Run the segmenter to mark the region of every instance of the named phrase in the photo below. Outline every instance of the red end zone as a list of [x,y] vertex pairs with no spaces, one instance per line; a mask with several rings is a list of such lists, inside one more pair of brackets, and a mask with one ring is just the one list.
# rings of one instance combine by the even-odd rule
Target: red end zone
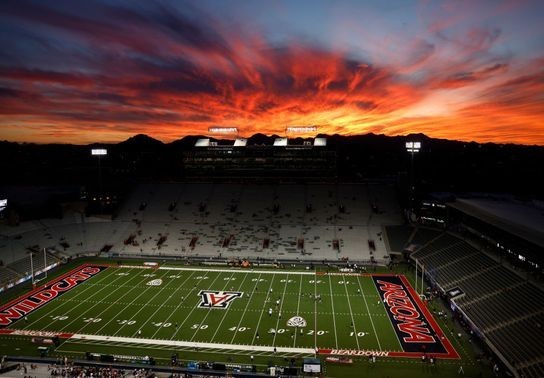
[[389,274],[362,274],[372,278],[395,331],[403,351],[363,350],[333,349],[318,349],[318,354],[353,356],[401,357],[412,358],[420,358],[424,355],[448,359],[459,359],[460,357],[440,328],[426,306],[421,300],[404,275]]
[[0,307],[0,329],[10,326],[14,322],[20,319],[28,314],[59,296],[95,275],[99,273],[107,267],[107,265],[85,264],[72,270],[61,276],[50,281],[44,285],[41,285],[30,292],[16,299],[15,299]]

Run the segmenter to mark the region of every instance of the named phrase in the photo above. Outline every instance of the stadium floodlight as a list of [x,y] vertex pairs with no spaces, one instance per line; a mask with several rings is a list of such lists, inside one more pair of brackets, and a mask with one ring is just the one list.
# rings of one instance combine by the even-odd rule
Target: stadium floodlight
[[230,127],[218,126],[208,127],[208,133],[213,134],[238,134],[239,131],[237,127]]
[[107,149],[91,149],[91,155],[98,156],[102,156],[107,155]]
[[406,151],[411,154],[410,173],[410,188],[409,193],[410,199],[409,197],[410,210],[414,210],[415,198],[415,194],[414,171],[414,154],[419,152],[422,146],[421,142],[417,141],[407,141],[405,144]]
[[420,142],[408,141],[410,142],[406,142],[405,146],[407,151],[412,153],[416,153],[420,151],[421,147],[421,142]]
[[286,134],[289,133],[296,133],[300,134],[309,133],[314,133],[317,131],[317,127],[313,125],[309,125],[305,126],[287,126],[285,130]]
[[[99,186],[99,195],[103,194],[102,193],[102,180],[101,167],[101,163],[100,161],[102,156],[106,156],[107,154],[107,149],[101,148],[99,149],[91,149],[91,155],[94,156],[98,156],[98,172],[99,178],[98,176]],[[100,206],[102,206],[101,201],[100,202]]]

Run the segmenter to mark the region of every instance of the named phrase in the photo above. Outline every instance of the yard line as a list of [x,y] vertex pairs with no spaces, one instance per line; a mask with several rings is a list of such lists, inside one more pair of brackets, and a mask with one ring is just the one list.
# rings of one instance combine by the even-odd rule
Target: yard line
[[[163,292],[163,291],[170,283],[175,282],[175,279],[171,279],[171,281],[163,286],[155,294],[152,298],[147,300],[148,304],[149,303],[160,294]],[[140,306],[139,310],[135,313],[131,314],[130,318],[127,320],[134,320],[134,317],[143,310],[146,306]],[[153,286],[151,286],[145,290],[126,306],[126,308],[130,307],[135,301],[149,289]],[[117,335],[127,324],[127,323],[121,325],[121,327],[115,332],[113,336]],[[100,331],[114,320],[113,317],[109,322],[103,325],[96,333]],[[151,320],[151,315],[147,321],[137,328],[140,329]],[[152,315],[152,316],[162,307],[161,305]],[[164,274],[168,274],[168,271]],[[174,295],[172,294],[169,298]],[[165,276],[163,275],[161,279]],[[134,337],[134,333],[132,336]]]
[[[27,329],[37,322],[38,322],[47,317],[51,314],[57,311],[65,306],[70,306],[70,302],[65,302],[52,308],[52,309],[36,320],[25,326],[21,329]],[[86,281],[77,286],[84,285],[86,287],[80,292],[76,293],[72,298],[75,299],[83,295],[88,291],[93,289],[93,285],[85,285],[90,281]],[[100,282],[104,281],[110,278],[114,272],[113,268],[108,268],[113,270],[109,272],[110,273],[100,278]],[[46,329],[56,321],[56,319],[46,324],[46,326],[39,327],[42,329]],[[92,297],[100,292],[106,288],[103,288],[93,293],[91,296]],[[54,302],[56,302],[53,300],[42,306],[42,308]],[[75,307],[71,307],[68,311],[69,313],[78,306],[76,305]],[[114,279],[113,283],[114,282],[119,279],[121,279],[121,275],[120,277]],[[68,296],[68,293],[64,294]]]
[[[119,302],[122,298],[120,297],[112,303],[93,317],[98,317],[104,313]],[[135,298],[127,305],[126,305],[125,309],[131,305],[139,298],[151,288],[153,286],[150,286],[144,290],[142,290],[140,294]],[[106,322],[98,331],[94,332],[97,333],[103,329],[106,325],[110,324],[113,319],[113,318]],[[85,324],[76,332],[80,333],[79,332],[90,324],[92,324],[89,322]],[[135,287],[131,289],[126,293],[129,293],[138,288],[139,287]],[[89,309],[91,309],[98,305],[100,303],[96,304]],[[162,279],[166,273],[163,275],[159,277]],[[146,279],[152,278],[153,277],[146,277]],[[114,334],[114,336],[116,335],[118,331]],[[157,294],[151,299],[155,298],[155,297],[158,293]],[[114,292],[118,290],[119,289],[115,290],[114,291]],[[142,306],[141,309],[143,308]]]
[[[169,321],[172,316],[181,306],[183,302],[181,299],[178,304],[175,308],[170,314],[164,322],[169,322]],[[188,277],[181,283],[178,289],[182,288],[185,283],[195,274],[195,271],[192,271]],[[155,338],[155,335],[160,331],[161,327],[157,327],[157,329],[153,334],[151,337],[151,339]],[[201,279],[198,281],[202,281],[202,279]],[[163,306],[159,307],[162,308],[162,307]]]
[[353,313],[349,297],[349,294],[347,288],[346,278],[347,277],[343,276],[343,280],[347,298],[349,309],[350,309],[351,321],[353,328],[353,333],[355,337],[357,346],[357,349],[360,349],[360,347],[358,339],[357,331],[353,315]]
[[[235,272],[231,272],[231,276],[230,276],[228,281],[227,279],[225,285],[222,290],[225,291],[230,283]],[[214,310],[210,307],[206,314],[202,320],[200,324],[202,324],[206,320],[210,313],[210,312]],[[197,334],[200,329],[199,327],[198,329],[196,329],[193,335],[189,341],[193,341],[193,340]]]
[[261,311],[257,325],[255,331],[251,344],[253,345],[255,341],[256,335],[258,333],[259,327],[262,317],[264,310],[265,312],[265,307],[264,305],[270,294],[270,289],[272,286],[275,276],[276,275],[273,275],[271,280],[270,285],[267,290],[267,295],[265,298],[265,302],[263,303],[263,307]]
[[[279,325],[280,319],[279,315],[281,315],[281,312],[283,307],[285,294],[289,279],[289,275],[288,274],[285,280],[284,290],[283,292],[279,310],[278,315],[278,317],[275,329],[277,330]],[[277,332],[275,332],[274,335],[272,345],[275,345],[275,341],[277,336]]]
[[[229,306],[228,308],[224,310],[224,314],[212,337],[212,338],[208,341],[213,342],[214,339],[221,326],[231,307]],[[246,273],[238,289],[239,292],[241,288],[241,287],[247,278],[248,276],[248,274]]]
[[315,271],[314,274],[314,349],[316,352],[318,348],[317,345],[317,330],[318,332],[317,323],[317,303],[316,299],[317,291],[317,276]]
[[[297,309],[296,314],[298,317],[299,313],[300,305],[300,301],[302,290],[302,275],[300,278],[299,292],[298,295]],[[297,335],[298,327],[295,327],[295,331],[293,343],[293,347],[295,347],[296,343],[296,339]]]
[[378,335],[374,324],[366,298],[365,294],[358,276],[357,275],[358,284],[365,303],[365,305],[367,309],[369,318],[375,335],[378,345],[380,351],[382,351],[382,349]]
[[[170,339],[171,340],[173,339],[182,328],[183,325],[190,317],[193,312],[197,307],[198,306],[194,306],[189,313],[185,318],[178,328],[174,333]],[[210,283],[209,287],[211,287],[220,276],[220,274],[217,274],[213,281]],[[196,284],[189,292],[187,296],[188,299],[190,295],[193,290],[197,288]],[[199,279],[199,283],[205,279],[203,278]],[[206,277],[205,275],[201,277]],[[206,274],[208,273],[210,272],[206,272]],[[202,270],[199,271],[202,272]]]
[[[334,306],[334,301],[332,293],[332,287],[331,276],[328,276],[329,282],[330,291],[331,297],[331,302],[332,312],[333,314],[335,313]],[[335,316],[333,315],[333,320],[335,339],[335,346],[337,350],[338,348],[338,344],[337,331],[336,327]]]
[[[239,328],[242,321],[245,316],[248,307],[251,302],[251,300],[247,300],[246,305],[244,309],[244,313],[242,314],[238,323],[235,331],[230,343],[232,344],[234,340]],[[253,293],[254,293],[256,288],[258,285],[261,275],[260,273],[255,283],[255,285],[253,289],[250,294],[246,295],[252,297]]]

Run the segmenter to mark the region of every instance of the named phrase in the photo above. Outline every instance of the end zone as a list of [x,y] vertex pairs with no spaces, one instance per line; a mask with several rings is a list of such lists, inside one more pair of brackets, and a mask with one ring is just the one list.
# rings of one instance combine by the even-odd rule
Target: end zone
[[11,324],[32,312],[62,294],[75,287],[80,283],[99,273],[108,266],[103,265],[84,264],[55,279],[50,281],[44,285],[41,285],[30,292],[20,297],[15,299],[0,307],[0,329],[10,326]]
[[431,355],[442,358],[459,359],[460,357],[440,328],[405,276],[401,275],[371,275],[374,283],[404,352],[389,352],[390,357],[406,357],[419,358],[423,355]]

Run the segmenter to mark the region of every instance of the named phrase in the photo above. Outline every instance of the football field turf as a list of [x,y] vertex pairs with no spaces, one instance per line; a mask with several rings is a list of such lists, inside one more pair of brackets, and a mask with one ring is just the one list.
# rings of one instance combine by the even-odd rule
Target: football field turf
[[145,353],[153,357],[153,350],[182,350],[243,352],[259,355],[309,356],[317,354],[406,357],[418,357],[424,352],[447,358],[458,358],[457,354],[404,276],[350,273],[254,269],[222,269],[187,267],[161,267],[157,269],[142,267],[86,265],[76,269],[3,306],[0,313],[0,334],[59,335],[64,341],[58,348],[58,353],[83,352],[91,345],[99,345],[111,351],[111,347],[140,346]]

